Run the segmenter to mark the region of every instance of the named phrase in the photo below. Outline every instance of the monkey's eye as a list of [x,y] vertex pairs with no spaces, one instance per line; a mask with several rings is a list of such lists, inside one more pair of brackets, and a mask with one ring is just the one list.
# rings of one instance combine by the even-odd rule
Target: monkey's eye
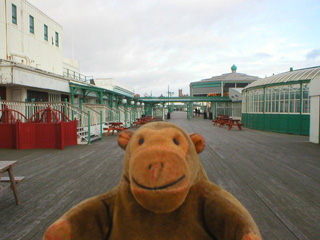
[[139,145],[142,145],[144,143],[144,139],[142,138],[140,138],[139,141]]
[[173,142],[177,145],[179,145],[179,141],[175,138],[174,137]]

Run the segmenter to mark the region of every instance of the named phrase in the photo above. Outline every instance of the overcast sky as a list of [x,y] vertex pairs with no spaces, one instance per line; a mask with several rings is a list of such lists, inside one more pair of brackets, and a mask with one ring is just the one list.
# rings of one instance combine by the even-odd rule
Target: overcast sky
[[152,93],[154,97],[162,94],[167,95],[168,87],[174,92],[174,96],[178,96],[178,89],[182,88],[184,93],[189,93],[189,83],[231,72],[230,68],[234,63],[238,68],[238,72],[261,77],[288,71],[290,67],[296,69],[320,65],[320,0],[171,0],[27,0],[63,26],[63,47],[64,57],[73,58],[72,45],[74,41],[74,58],[80,61],[80,67],[81,73],[99,78],[113,78],[131,87],[139,94]]

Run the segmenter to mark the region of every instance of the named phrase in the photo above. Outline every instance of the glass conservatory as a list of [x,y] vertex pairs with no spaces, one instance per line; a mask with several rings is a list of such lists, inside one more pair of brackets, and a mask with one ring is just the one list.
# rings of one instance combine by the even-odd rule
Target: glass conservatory
[[320,75],[320,67],[316,67],[312,68],[302,69],[293,71],[292,69],[288,72],[276,75],[259,80],[247,86],[242,93],[242,120],[246,127],[257,129],[276,132],[297,134],[304,135],[309,135],[310,123],[310,109],[309,84],[314,78]]

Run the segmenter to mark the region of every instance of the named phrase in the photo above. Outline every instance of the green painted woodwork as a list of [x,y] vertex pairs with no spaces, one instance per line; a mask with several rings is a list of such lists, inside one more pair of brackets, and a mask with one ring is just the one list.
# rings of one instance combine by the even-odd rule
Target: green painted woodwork
[[103,94],[100,90],[100,92],[98,92],[99,98],[99,103],[102,104],[103,104]]
[[192,88],[197,88],[212,87],[217,87],[221,86],[221,83],[219,82],[215,83],[204,83],[200,84],[202,83],[195,85],[196,84],[192,85]]
[[310,123],[310,115],[306,114],[266,114],[250,114],[242,113],[242,121],[246,127],[261,130],[274,132],[287,133],[301,135],[309,135]]
[[86,89],[82,89],[83,101],[83,103],[86,103],[86,96],[87,90]]
[[127,109],[127,102],[124,106],[125,110],[125,127],[127,127],[127,123],[128,119],[127,112],[128,112]]
[[147,104],[146,106],[145,104],[145,109],[146,115],[152,115],[152,110],[153,106],[151,104]]
[[88,144],[92,143],[91,142],[91,132],[90,117],[90,111],[88,111]]
[[214,101],[221,102],[231,102],[231,99],[228,97],[172,97],[168,98],[164,97],[138,97],[137,100],[149,103],[153,103],[170,102],[216,102]]
[[217,116],[217,102],[215,102],[214,116],[215,119]]
[[100,111],[100,139],[102,139],[103,135],[103,130],[102,125],[103,122],[102,118],[103,120],[102,111]]

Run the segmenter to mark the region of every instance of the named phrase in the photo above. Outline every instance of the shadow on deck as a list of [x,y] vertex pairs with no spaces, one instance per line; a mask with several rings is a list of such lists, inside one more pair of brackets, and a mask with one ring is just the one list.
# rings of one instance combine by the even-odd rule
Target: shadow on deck
[[[302,239],[319,240],[320,225],[320,210],[319,206],[320,192],[320,146],[308,142],[308,137],[258,131],[245,128],[242,132],[235,128],[230,131],[225,128],[213,127],[210,120],[198,118],[187,120],[185,112],[173,112],[170,121],[182,127],[190,133],[198,132],[206,139],[206,149],[199,155],[211,181],[219,185],[232,193],[247,207],[259,226],[264,239],[281,240]],[[63,150],[47,149],[17,150],[0,150],[0,160],[17,160],[18,164],[13,168],[14,174],[26,176],[26,180],[17,186],[22,205],[16,206],[13,195],[9,193],[0,198],[0,233],[1,239],[41,239],[46,228],[55,220],[74,205],[90,197],[109,191],[118,184],[121,175],[124,152],[117,146],[116,135],[105,137],[101,140],[90,145],[72,146],[67,147]]]

